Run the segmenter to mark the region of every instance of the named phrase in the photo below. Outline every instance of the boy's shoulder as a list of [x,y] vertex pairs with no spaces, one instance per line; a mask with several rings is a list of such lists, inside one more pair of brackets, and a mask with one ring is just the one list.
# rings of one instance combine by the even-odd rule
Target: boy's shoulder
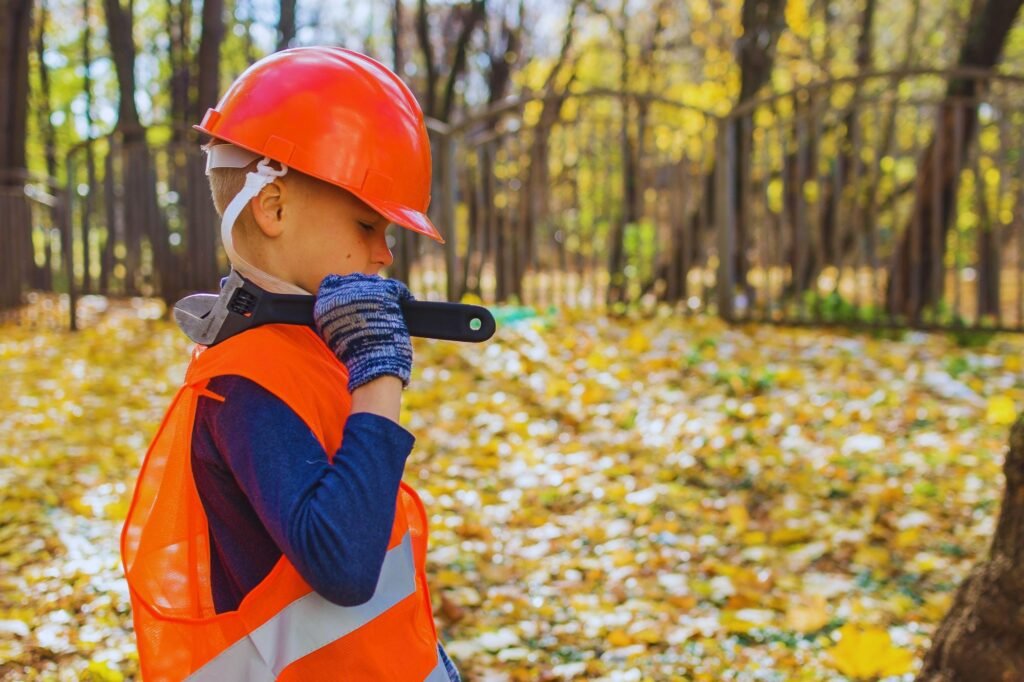
[[347,371],[311,328],[299,325],[273,324],[253,328],[210,347],[197,347],[185,379],[191,383],[222,375],[243,376],[264,386],[284,383],[290,385],[297,380],[315,383],[326,380],[332,383],[340,381],[347,383]]
[[318,347],[327,348],[315,331],[306,326],[289,324],[268,324],[249,329],[212,346],[198,346],[194,359],[207,363],[213,362],[224,363],[242,362],[303,364],[317,359],[320,354]]

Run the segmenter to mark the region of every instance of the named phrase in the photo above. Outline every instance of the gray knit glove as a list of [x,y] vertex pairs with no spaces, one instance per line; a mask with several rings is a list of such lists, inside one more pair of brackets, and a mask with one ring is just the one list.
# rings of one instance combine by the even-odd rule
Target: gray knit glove
[[401,281],[356,273],[344,276],[329,275],[320,283],[314,308],[314,318],[317,329],[326,343],[348,370],[350,392],[379,377],[389,375],[400,378],[404,386],[408,386],[412,364],[412,347],[407,327],[399,303],[414,298]]

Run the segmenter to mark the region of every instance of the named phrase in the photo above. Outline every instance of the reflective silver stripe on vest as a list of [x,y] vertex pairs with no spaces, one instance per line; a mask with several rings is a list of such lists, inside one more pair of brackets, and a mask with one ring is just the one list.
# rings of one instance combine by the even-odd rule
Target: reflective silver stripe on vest
[[438,659],[437,664],[430,674],[425,678],[424,682],[451,682],[451,678],[449,676],[443,661],[438,654]]
[[[410,534],[406,533],[400,544],[387,552],[374,594],[370,600],[358,606],[344,607],[333,604],[314,592],[295,600],[245,638],[233,644],[186,679],[193,682],[231,682],[235,680],[250,682],[273,682],[284,668],[312,652],[340,639],[373,620],[401,601],[415,592],[415,568]],[[438,666],[424,682],[447,682],[448,677],[440,660]]]

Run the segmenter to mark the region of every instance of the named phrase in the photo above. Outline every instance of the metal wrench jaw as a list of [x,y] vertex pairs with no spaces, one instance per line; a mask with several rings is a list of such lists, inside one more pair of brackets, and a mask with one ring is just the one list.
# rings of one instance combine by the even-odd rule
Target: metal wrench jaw
[[190,340],[201,345],[214,345],[226,324],[233,315],[244,320],[248,317],[230,310],[229,305],[238,290],[244,287],[245,281],[238,273],[232,270],[221,289],[220,294],[199,293],[188,296],[178,301],[174,306],[173,313],[175,321]]

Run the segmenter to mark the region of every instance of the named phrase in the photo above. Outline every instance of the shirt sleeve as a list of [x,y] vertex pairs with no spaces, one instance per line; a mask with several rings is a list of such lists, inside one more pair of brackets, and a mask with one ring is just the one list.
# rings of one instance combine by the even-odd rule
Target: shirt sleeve
[[390,538],[401,476],[415,440],[408,431],[386,418],[366,412],[350,415],[344,428],[342,444],[331,463],[312,431],[283,401],[253,381],[240,377],[228,376],[212,379],[209,388],[226,399],[215,408],[211,421],[213,441],[269,534],[311,587],[329,601],[346,607],[366,602],[373,595]]

